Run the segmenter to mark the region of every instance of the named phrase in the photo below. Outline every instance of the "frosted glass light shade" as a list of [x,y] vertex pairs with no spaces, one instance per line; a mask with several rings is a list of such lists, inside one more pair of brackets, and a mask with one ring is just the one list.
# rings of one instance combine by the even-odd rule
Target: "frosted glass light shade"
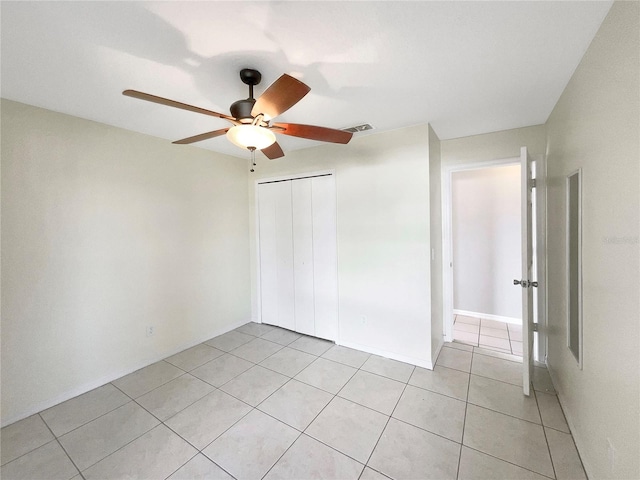
[[263,149],[273,144],[276,140],[275,134],[273,132],[266,128],[254,125],[237,125],[232,127],[227,131],[226,135],[229,140],[236,145],[242,148],[254,147],[258,150]]

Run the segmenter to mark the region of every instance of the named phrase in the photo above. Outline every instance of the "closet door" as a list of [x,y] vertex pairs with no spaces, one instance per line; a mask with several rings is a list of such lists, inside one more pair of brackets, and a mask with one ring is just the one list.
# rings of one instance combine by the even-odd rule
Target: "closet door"
[[315,177],[311,179],[313,246],[314,292],[315,336],[333,340],[338,339],[338,296],[337,273],[336,201],[335,178],[332,174],[327,176]]
[[262,322],[295,330],[294,302],[293,242],[292,221],[291,182],[276,182],[260,184],[258,189],[259,199],[260,266]]
[[292,189],[293,249],[294,267],[295,293],[295,331],[309,335],[315,335],[314,288],[313,226],[312,215],[312,182],[310,178],[291,181]]

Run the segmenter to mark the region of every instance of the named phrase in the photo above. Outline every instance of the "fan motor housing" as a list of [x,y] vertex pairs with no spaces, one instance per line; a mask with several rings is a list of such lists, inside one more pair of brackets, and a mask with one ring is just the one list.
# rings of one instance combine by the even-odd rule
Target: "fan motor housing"
[[244,119],[248,119],[253,120],[251,112],[256,100],[252,98],[239,100],[235,102],[231,105],[230,110],[231,115],[239,121]]

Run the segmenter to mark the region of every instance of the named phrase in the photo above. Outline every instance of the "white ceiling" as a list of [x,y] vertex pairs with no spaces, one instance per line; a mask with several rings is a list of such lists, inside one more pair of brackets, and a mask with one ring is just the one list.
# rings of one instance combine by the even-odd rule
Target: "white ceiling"
[[[544,123],[613,2],[553,1],[523,2],[244,2],[1,2],[1,97],[172,140],[228,126],[226,121],[121,96],[124,89],[135,89],[228,114],[229,104],[248,95],[248,89],[238,78],[240,68],[256,68],[264,74],[262,84],[255,88],[258,95],[285,71],[310,85],[312,92],[276,120],[342,128],[370,122],[379,132],[430,122],[441,140]],[[222,137],[195,144],[208,149],[246,158],[246,153]],[[282,136],[278,137],[285,152],[313,146],[316,142]]]

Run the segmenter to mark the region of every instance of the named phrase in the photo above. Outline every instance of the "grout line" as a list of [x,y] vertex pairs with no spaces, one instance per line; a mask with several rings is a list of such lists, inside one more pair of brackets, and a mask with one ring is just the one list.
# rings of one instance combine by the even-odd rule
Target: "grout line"
[[[548,440],[544,425],[541,425],[546,445],[547,445],[547,450],[554,475],[554,478],[557,478],[557,474],[556,469]],[[533,393],[533,396],[535,400],[539,415],[540,415],[541,423],[543,422],[541,413],[540,408],[537,401],[537,397],[535,393],[535,389],[532,389]]]
[[478,448],[467,445],[462,446],[479,453],[508,464],[533,473],[547,479],[555,480],[555,477],[550,477],[542,473],[532,470],[531,469],[504,459],[494,455],[478,449]]
[[[47,428],[54,437],[54,442],[55,440],[62,450],[67,456],[70,461],[80,475],[83,480],[86,479],[85,478],[80,469],[59,440],[57,436],[53,432],[49,426],[43,419],[40,412],[36,415],[38,415]],[[31,451],[32,452],[43,446],[51,442],[48,442],[43,445]]]
[[[469,403],[469,393],[470,389],[471,373],[469,373],[466,396],[465,401],[465,408],[463,420],[463,425],[462,434],[458,459],[458,463],[456,473],[456,478],[459,477],[462,452],[462,448],[464,444],[464,437],[466,429],[467,410]],[[473,354],[470,369],[471,370],[473,366]]]

